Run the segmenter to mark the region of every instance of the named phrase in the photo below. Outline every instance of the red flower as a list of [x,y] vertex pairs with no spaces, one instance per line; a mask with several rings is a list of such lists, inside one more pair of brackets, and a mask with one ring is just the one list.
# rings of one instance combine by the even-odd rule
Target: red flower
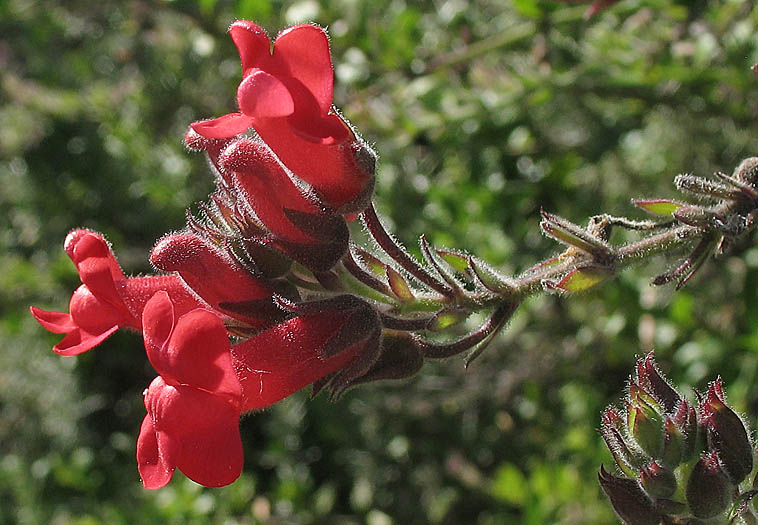
[[120,328],[141,329],[141,314],[146,302],[157,290],[166,290],[177,305],[178,311],[185,312],[201,305],[184,287],[180,280],[172,276],[155,276],[136,278],[125,277],[105,239],[99,234],[85,230],[73,230],[66,239],[63,247],[76,266],[83,284],[73,293],[69,306],[69,313],[51,312],[30,306],[31,313],[42,326],[53,333],[67,334],[63,340],[53,347],[54,352],[64,355],[76,355],[89,350],[100,343]]
[[221,319],[210,311],[195,309],[177,318],[170,297],[164,292],[158,292],[147,304],[143,313],[143,333],[146,351],[150,362],[160,375],[153,380],[146,392],[144,400],[147,414],[142,424],[137,444],[138,467],[145,488],[154,489],[162,487],[170,481],[177,467],[192,480],[206,486],[217,487],[232,483],[241,473],[243,462],[243,451],[238,427],[242,394],[240,384],[234,371],[227,332]]
[[308,303],[290,304],[294,311],[301,310],[301,314],[232,347],[235,366],[243,391],[243,411],[258,409],[274,403],[311,384],[329,378],[333,391],[341,390],[353,379],[365,373],[368,368],[375,363],[378,356],[378,337],[380,330],[378,319],[369,305],[351,296],[339,296],[330,299]]
[[265,144],[248,139],[242,139],[232,142],[220,156],[218,162],[224,180],[231,184],[241,202],[250,207],[254,215],[273,236],[272,244],[298,262],[315,271],[326,271],[335,265],[347,250],[349,233],[343,216],[323,210],[323,205],[312,197],[308,197],[297,187]]
[[168,234],[156,244],[151,254],[150,261],[158,268],[165,271],[176,271],[184,282],[205,301],[215,309],[244,322],[255,328],[263,328],[273,325],[283,317],[283,312],[273,304],[271,291],[265,282],[254,277],[229,257],[196,235],[190,233]]
[[231,24],[230,33],[241,57],[243,79],[238,88],[237,97],[240,113],[231,113],[212,120],[192,123],[193,130],[206,138],[219,139],[233,137],[253,127],[288,169],[315,189],[326,204],[342,212],[356,211],[365,206],[373,185],[375,155],[339,115],[332,110],[333,74],[328,38],[324,30],[314,25],[298,25],[282,31],[275,40],[272,53],[270,39],[263,29],[252,22],[241,20]]

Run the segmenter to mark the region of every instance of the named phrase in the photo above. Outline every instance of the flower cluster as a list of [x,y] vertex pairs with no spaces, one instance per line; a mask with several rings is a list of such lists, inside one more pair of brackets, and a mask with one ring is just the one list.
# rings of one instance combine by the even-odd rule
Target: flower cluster
[[231,25],[230,32],[241,58],[243,79],[238,88],[237,97],[240,112],[228,114],[213,120],[193,123],[192,129],[207,139],[230,139],[252,127],[283,164],[301,180],[311,186],[323,203],[340,212],[359,211],[368,202],[373,186],[375,156],[332,107],[333,75],[327,36],[321,28],[310,25],[295,26],[280,32],[272,47],[268,34],[252,22],[238,21]]
[[676,391],[658,371],[652,352],[638,361],[635,377],[631,378],[623,411],[611,406],[603,412],[600,432],[623,476],[617,476],[601,468],[599,475],[600,484],[622,521],[630,525],[669,523],[739,523],[754,523],[756,519],[750,504],[756,490],[741,491],[741,486],[754,469],[753,446],[748,431],[742,420],[726,403],[721,379],[712,382],[694,405]]
[[[241,57],[242,79],[237,90],[238,112],[191,124],[184,140],[188,148],[206,155],[217,186],[197,215],[188,214],[186,228],[159,238],[149,257],[159,275],[126,277],[107,241],[98,233],[77,228],[68,234],[63,248],[76,266],[82,285],[73,293],[67,313],[30,308],[42,327],[65,336],[52,350],[67,357],[89,351],[121,328],[141,331],[147,357],[158,374],[144,393],[145,415],[137,443],[137,461],[145,488],[166,486],[176,469],[205,486],[226,486],[240,475],[243,462],[238,422],[241,414],[264,408],[307,386],[337,396],[354,385],[382,379],[401,379],[415,374],[427,359],[444,358],[470,351],[466,363],[476,358],[528,296],[544,291],[579,292],[615,276],[619,270],[651,254],[701,239],[682,264],[652,282],[685,284],[714,250],[720,251],[758,226],[758,158],[745,159],[732,176],[718,173],[719,183],[688,175],[676,178],[678,188],[718,201],[711,207],[658,199],[634,201],[639,208],[666,218],[666,222],[637,221],[605,214],[592,217],[586,228],[544,211],[541,230],[568,249],[517,276],[504,276],[476,257],[461,252],[437,249],[420,237],[421,261],[411,256],[383,226],[371,202],[376,155],[332,105],[333,73],[327,34],[317,26],[301,25],[285,29],[272,43],[260,26],[239,20],[229,29]],[[628,523],[684,523],[688,517],[717,520],[729,512],[747,522],[752,492],[739,493],[739,486],[753,469],[752,445],[741,419],[726,405],[720,381],[713,382],[697,407],[679,395],[657,371],[651,355],[640,361],[624,410],[606,409],[601,432],[625,478],[601,470],[600,482],[620,517]],[[486,314],[481,325],[455,340],[437,334],[462,324],[473,311]],[[650,233],[646,238],[618,247],[608,242],[612,226]],[[593,9],[612,4],[613,0],[595,1]],[[358,216],[364,229],[353,235]]]
[[319,26],[299,25],[281,32],[272,49],[264,31],[251,22],[237,21],[229,29],[241,56],[243,78],[238,90],[240,113],[192,124],[185,141],[191,149],[206,152],[216,176],[217,188],[199,219],[191,217],[184,232],[168,234],[156,243],[149,259],[162,275],[126,278],[106,240],[96,232],[74,229],[65,240],[65,250],[76,266],[82,283],[72,296],[67,314],[31,307],[32,315],[49,331],[66,335],[53,349],[61,355],[74,355],[90,350],[121,328],[142,331],[147,357],[158,374],[144,393],[146,412],[137,443],[138,466],[145,488],[160,488],[169,482],[176,468],[203,486],[223,486],[239,477],[243,463],[238,421],[242,413],[268,406],[314,382],[335,391],[368,372],[378,359],[381,328],[374,307],[348,293],[308,298],[294,282],[293,268],[315,277],[329,271],[347,253],[349,236],[346,218],[368,206],[373,186],[375,155],[332,106],[332,68],[327,35]]
[[[137,443],[138,468],[145,488],[166,486],[176,469],[205,486],[228,485],[240,475],[243,462],[238,423],[240,415],[272,404],[309,385],[337,396],[353,385],[376,380],[405,378],[418,372],[425,358],[442,358],[486,345],[511,315],[520,301],[507,280],[470,255],[433,249],[421,238],[425,265],[409,255],[383,227],[371,204],[376,156],[332,106],[333,73],[326,31],[311,24],[285,29],[272,44],[264,31],[251,22],[237,21],[229,29],[242,61],[242,79],[237,92],[239,112],[191,124],[184,141],[189,149],[206,154],[217,187],[182,231],[167,234],[154,245],[149,259],[160,275],[126,278],[106,240],[99,233],[78,229],[68,235],[64,248],[78,270],[83,285],[73,293],[68,314],[30,308],[42,327],[65,336],[53,349],[64,356],[91,350],[120,328],[142,331],[147,357],[158,374],[143,394],[146,412]],[[463,321],[471,311],[487,308],[494,312],[480,328],[453,342],[430,341],[421,335],[442,330]],[[374,245],[373,254],[353,243],[350,226],[359,215]]]

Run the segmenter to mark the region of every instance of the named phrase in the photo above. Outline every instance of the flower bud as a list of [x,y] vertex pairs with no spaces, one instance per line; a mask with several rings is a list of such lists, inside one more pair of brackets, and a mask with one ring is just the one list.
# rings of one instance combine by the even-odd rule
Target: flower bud
[[634,383],[631,383],[629,398],[627,405],[627,425],[630,433],[645,453],[653,457],[658,457],[662,451],[663,441],[663,423],[657,403],[650,395]]
[[719,463],[719,453],[714,450],[704,454],[696,464],[689,478],[686,489],[686,498],[693,515],[698,518],[711,518],[724,511],[731,503],[731,494],[734,487],[722,469]]
[[676,210],[673,214],[674,218],[684,224],[696,227],[706,228],[712,226],[716,216],[709,210],[700,206],[692,205],[684,206]]
[[681,462],[684,450],[685,440],[680,430],[670,417],[666,417],[664,424],[664,434],[663,451],[661,456],[661,460],[664,466],[671,468],[678,466]]
[[623,522],[628,525],[659,525],[662,517],[656,510],[652,502],[645,494],[637,481],[630,479],[613,476],[602,467],[598,477],[601,487],[609,498],[616,513]]
[[623,438],[621,429],[623,424],[623,419],[614,406],[608,406],[602,414],[602,421],[600,432],[617,465],[626,476],[633,478],[637,476],[635,469],[639,466],[640,462],[637,456],[630,448]]
[[647,466],[640,470],[640,482],[647,494],[655,498],[666,498],[670,497],[675,493],[677,486],[676,477],[672,471],[663,467],[654,460]]
[[758,157],[751,157],[746,159],[745,159],[735,168],[733,177],[741,182],[755,186],[758,184]]
[[655,398],[664,408],[667,413],[672,412],[682,398],[679,393],[675,390],[661,374],[658,369],[654,360],[654,352],[650,351],[645,357],[638,360],[637,365],[637,383],[643,388],[652,393]]
[[226,254],[205,240],[191,233],[178,233],[164,236],[151,251],[151,262],[159,269],[178,273],[189,288],[215,309],[237,319],[247,323],[256,328],[264,328],[276,324],[283,316],[282,310],[275,305],[271,299],[272,292],[266,282],[253,276]]
[[700,431],[697,419],[697,414],[695,409],[686,399],[682,399],[678,406],[673,418],[673,421],[681,432],[684,439],[683,449],[681,461],[688,461],[694,457],[697,450],[701,449]]
[[403,379],[415,375],[423,365],[423,360],[417,342],[409,334],[401,332],[385,332],[382,337],[382,342],[379,357],[366,373],[351,381],[349,386],[385,379]]
[[718,452],[724,471],[734,484],[738,484],[751,472],[753,467],[752,446],[748,437],[744,424],[737,414],[726,405],[722,387],[722,382],[720,378],[710,384],[704,403],[700,408],[703,421],[706,427],[708,446]]
[[[686,509],[686,505],[681,502],[669,499],[663,498],[657,498],[655,504],[656,509],[660,512],[664,514],[669,514],[678,515],[683,513]],[[688,522],[688,525],[696,525],[696,523],[692,522]],[[672,522],[669,521],[664,523],[668,524]]]

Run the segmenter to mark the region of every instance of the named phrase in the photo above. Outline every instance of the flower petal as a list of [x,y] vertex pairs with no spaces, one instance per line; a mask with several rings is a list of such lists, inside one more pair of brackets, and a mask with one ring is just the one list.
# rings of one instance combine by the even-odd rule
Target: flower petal
[[69,311],[76,326],[92,334],[98,334],[115,325],[139,328],[139,323],[123,308],[116,308],[109,302],[104,301],[93,293],[86,285],[81,285],[72,295],[69,305]]
[[157,370],[159,374],[163,375],[164,370],[162,370],[155,364],[161,362],[161,355],[170,338],[173,331],[175,322],[173,305],[167,293],[159,290],[147,303],[142,314],[143,339],[148,358],[153,366]]
[[332,105],[333,89],[333,72],[330,54],[328,37],[322,28],[312,25],[298,25],[286,29],[279,34],[275,41],[273,54],[275,62],[285,65],[291,76],[302,82],[315,98],[323,116],[328,113]]
[[293,99],[287,87],[276,77],[262,70],[255,70],[244,78],[238,87],[237,96],[238,104],[242,113],[250,117],[258,118],[275,117],[283,117],[291,115],[294,111],[295,107]]
[[46,311],[30,305],[30,311],[40,325],[50,332],[59,334],[68,333],[77,327],[73,321],[70,314],[66,313]]
[[241,113],[231,113],[214,119],[195,122],[191,124],[192,129],[197,133],[202,136],[209,139],[220,139],[233,137],[248,130],[252,125],[253,119]]
[[[31,313],[44,328],[54,333],[63,333],[67,335],[52,349],[59,354],[69,356],[77,355],[95,347],[119,329],[121,317],[110,305],[99,301],[89,291],[86,286],[82,284],[73,295],[70,304],[71,314],[56,312],[50,312],[34,307],[30,307]],[[84,319],[87,327],[81,327],[77,319]]]
[[118,324],[97,334],[91,334],[79,328],[76,328],[65,336],[58,344],[53,347],[53,351],[61,355],[68,356],[72,356],[80,354],[90,350],[102,342],[119,329]]
[[206,310],[196,309],[180,317],[174,325],[173,320],[174,311],[167,293],[159,292],[148,302],[143,315],[143,333],[147,354],[151,363],[161,376],[172,379],[174,383],[186,385],[228,397],[234,402],[241,397],[241,388],[233,367],[230,351],[230,345],[224,324],[218,316]]
[[243,391],[243,411],[258,409],[275,403],[319,379],[345,367],[355,358],[360,345],[327,358],[322,357],[321,350],[331,338],[338,333],[351,312],[328,312],[321,314],[291,319],[232,347],[232,354]]
[[229,258],[227,254],[221,252],[204,240],[193,234],[168,234],[158,242],[151,253],[151,262],[157,267],[165,271],[177,271],[185,283],[204,300],[215,309],[257,327],[271,326],[272,322],[269,315],[264,316],[248,315],[223,309],[222,303],[257,301],[261,299],[269,301],[272,307],[270,311],[276,313],[272,302],[270,302],[271,293],[263,281],[256,278]]
[[[175,466],[191,479],[203,485],[216,487],[226,485],[237,479],[241,473],[243,462],[243,453],[239,430],[239,409],[234,407],[223,398],[188,386],[169,386],[159,376],[151,383],[145,398],[145,404],[149,414],[152,418],[158,445],[158,458],[162,453],[165,464],[170,468],[175,457]],[[145,458],[155,460],[153,449],[145,446]],[[145,445],[153,445],[147,439]],[[163,444],[171,447],[164,450]],[[162,440],[163,433],[166,437]]]
[[172,478],[176,465],[176,461],[169,452],[177,447],[165,433],[157,434],[152,417],[149,413],[143,420],[137,443],[137,455],[138,469],[145,489],[158,489],[166,485]]
[[64,242],[64,249],[72,260],[78,266],[81,261],[91,257],[106,259],[113,280],[125,279],[125,277],[109,245],[103,236],[96,232],[81,229],[77,230],[72,230],[67,236]]
[[[109,303],[118,309],[125,310],[123,304],[115,289],[115,281],[124,279],[124,275],[117,262],[113,253],[103,237],[92,233],[87,233],[79,238],[71,251],[72,259],[77,268],[81,281],[98,299]],[[129,314],[125,311],[124,316]]]
[[163,358],[175,375],[182,383],[217,394],[230,396],[237,399],[241,396],[241,387],[233,367],[228,336],[224,324],[218,316],[206,310],[198,309],[184,315],[178,320],[168,346],[164,349]]
[[124,304],[131,314],[141,322],[142,314],[147,302],[159,291],[164,291],[169,295],[174,308],[174,316],[177,318],[192,310],[199,308],[209,308],[206,304],[189,292],[180,278],[175,275],[158,275],[130,278],[116,282],[116,289]]
[[229,32],[239,52],[242,66],[243,78],[247,75],[252,68],[260,68],[266,64],[271,60],[271,42],[266,32],[259,26],[247,20],[237,20],[230,25]]
[[187,415],[187,419],[192,425],[192,432],[182,438],[182,448],[177,467],[189,478],[205,486],[212,487],[224,486],[233,482],[241,475],[243,464],[243,452],[239,428],[239,410],[233,410],[231,406],[219,398],[196,390],[197,396],[191,402],[191,413]]

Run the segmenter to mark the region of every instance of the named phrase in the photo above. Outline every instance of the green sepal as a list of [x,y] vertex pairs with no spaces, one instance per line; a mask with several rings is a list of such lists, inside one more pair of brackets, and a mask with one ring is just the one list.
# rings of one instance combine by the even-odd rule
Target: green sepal
[[681,463],[684,452],[684,437],[682,433],[671,418],[667,417],[664,424],[664,434],[663,449],[661,457],[661,462],[665,467],[673,469]]
[[443,309],[437,313],[426,328],[432,331],[442,331],[465,320],[469,314],[466,310],[454,308],[447,309]]
[[371,273],[378,277],[383,277],[385,273],[386,264],[370,253],[354,245],[352,248],[358,258]]
[[415,300],[415,297],[405,279],[400,273],[389,266],[386,266],[386,273],[390,287],[399,300],[405,302],[411,302]]
[[636,206],[652,214],[662,216],[670,216],[678,209],[684,206],[686,204],[675,201],[664,199],[642,200],[637,200],[635,199],[631,202]]
[[465,274],[469,269],[469,259],[467,255],[462,254],[445,250],[435,249],[437,255],[441,258],[457,272]]
[[549,287],[571,293],[580,292],[588,289],[608,279],[612,275],[607,269],[599,267],[586,267],[572,270],[557,283],[554,283]]

